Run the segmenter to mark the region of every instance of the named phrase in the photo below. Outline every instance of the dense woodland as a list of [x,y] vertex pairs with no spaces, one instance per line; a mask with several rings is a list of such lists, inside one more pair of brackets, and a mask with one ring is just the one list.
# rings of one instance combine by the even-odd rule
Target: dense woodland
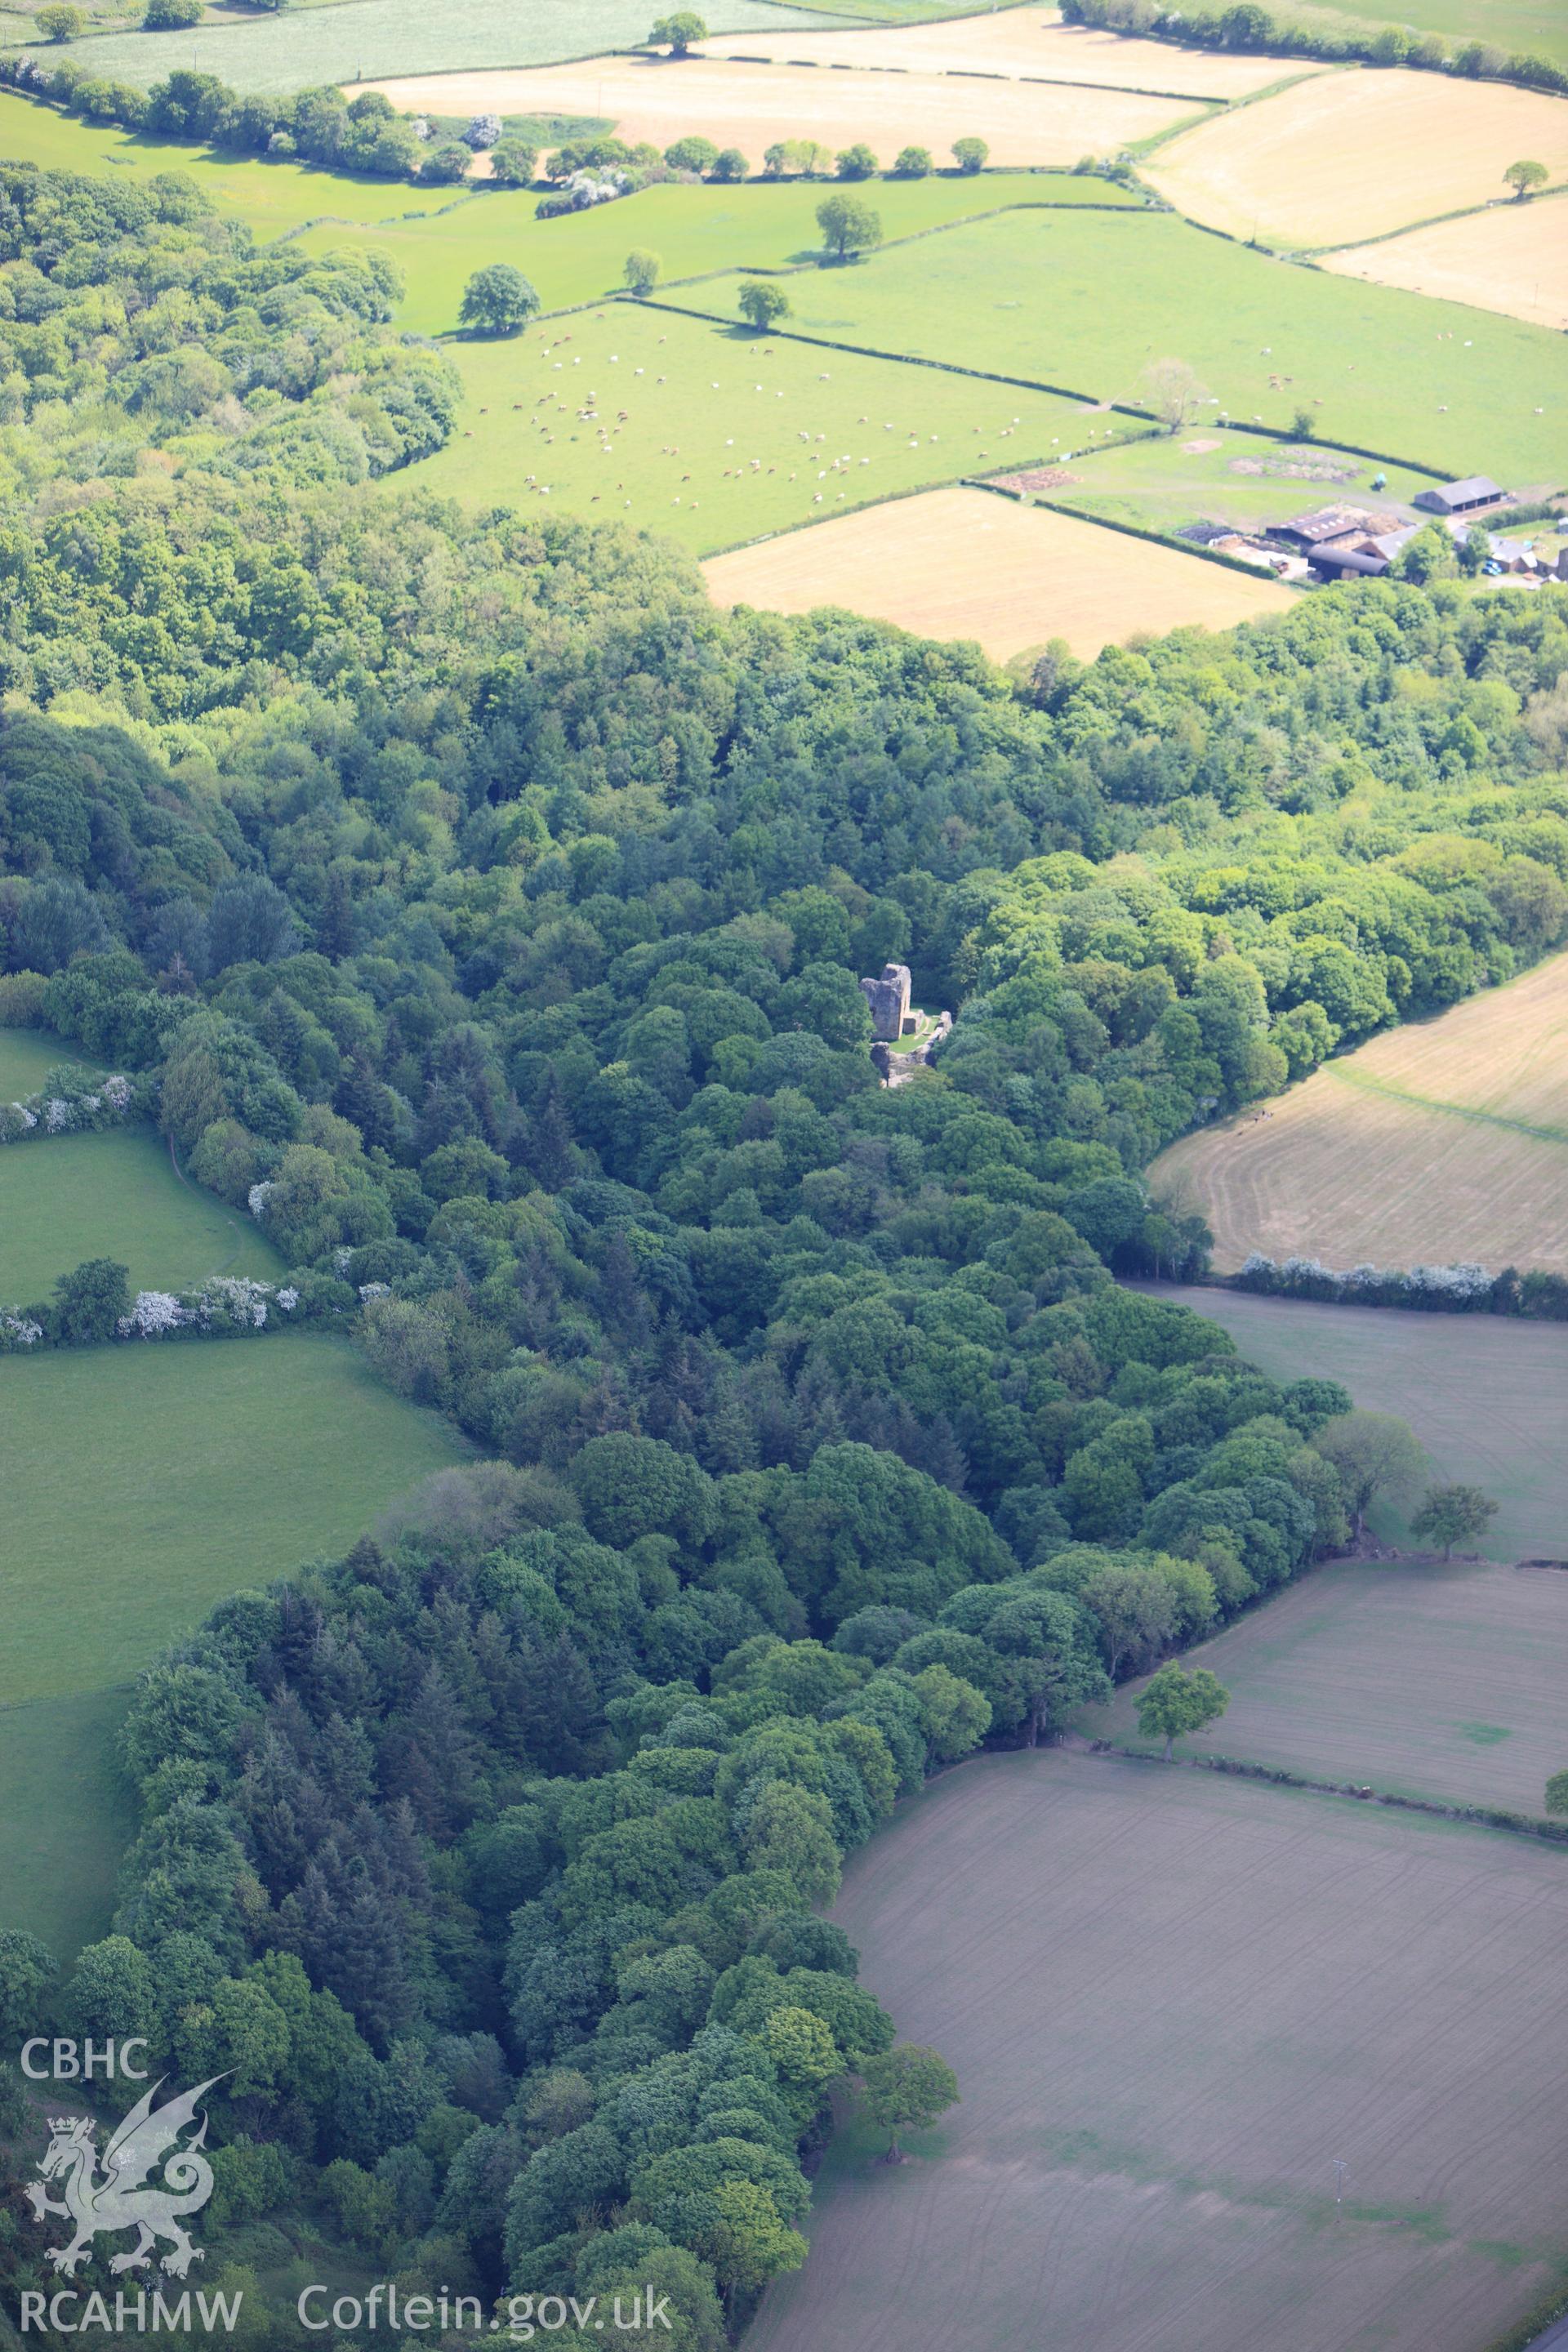
[[[887,2051],[894,2030],[813,1907],[900,1794],[982,1741],[1018,1743],[1298,1573],[1361,1509],[1322,1432],[1350,1403],[1331,1383],[1268,1381],[1202,1318],[1119,1286],[1114,1275],[1201,1263],[1202,1227],[1150,1206],[1140,1171],[1162,1143],[1373,1032],[1506,977],[1568,935],[1568,593],[1358,583],[1223,639],[1184,633],[1080,666],[1056,646],[1018,675],[849,616],[720,615],[685,557],[642,534],[457,511],[364,483],[409,356],[376,339],[374,271],[253,256],[184,201],[113,189],[82,259],[58,229],[82,185],[7,176],[15,398],[0,582],[0,1021],[48,1025],[141,1085],[193,1175],[260,1217],[310,1314],[343,1321],[396,1390],[452,1415],[488,1460],[421,1490],[342,1560],[227,1603],[141,1688],[124,1743],[143,1810],[113,1937],[84,1953],[58,2003],[76,2031],[144,2033],[185,2080],[222,2073],[210,2275],[282,2273],[284,2211],[329,2226],[370,2274],[480,2294],[669,2291],[676,2352],[716,2351],[771,2275],[794,2264],[827,2089]],[[133,391],[170,354],[254,414],[275,300],[298,326],[299,374],[252,429],[147,395],[188,470],[119,462],[147,438]],[[858,977],[893,958],[959,1020],[932,1075],[893,1093],[876,1082]],[[46,1958],[0,1937],[0,2007],[36,2015]],[[365,463],[243,462],[249,430],[341,453],[353,426]],[[0,2246],[26,2284],[41,2266],[11,2199]],[[135,331],[178,290],[181,323],[168,350]]]

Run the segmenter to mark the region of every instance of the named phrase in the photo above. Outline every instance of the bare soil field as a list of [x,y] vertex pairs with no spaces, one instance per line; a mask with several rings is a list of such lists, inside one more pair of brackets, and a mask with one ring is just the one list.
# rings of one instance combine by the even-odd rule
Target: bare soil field
[[[938,1780],[852,1862],[836,1915],[862,1952],[862,1979],[894,2011],[903,2037],[939,2048],[959,2073],[963,2101],[900,2168],[881,2166],[862,2133],[837,2139],[819,2183],[810,2263],[770,2289],[750,2339],[757,2352],[997,2352],[1002,2346],[1120,2352],[1474,2352],[1531,2308],[1568,2252],[1559,2186],[1568,2146],[1558,2074],[1568,2055],[1559,1957],[1568,1927],[1568,1854],[1494,1832],[1176,1768],[1041,1751],[987,1758]],[[1335,2159],[1346,2165],[1342,2205],[1335,2206]]]
[[1430,73],[1366,69],[1316,76],[1268,99],[1198,126],[1157,153],[1145,175],[1178,209],[1204,225],[1246,239],[1254,237],[1310,248],[1349,244],[1504,195],[1503,171],[1516,158],[1539,158],[1557,182],[1568,175],[1568,102],[1500,84],[1446,79]]
[[704,134],[721,146],[737,145],[757,171],[768,145],[809,135],[835,150],[864,140],[889,165],[904,144],[921,143],[944,161],[954,140],[973,134],[987,140],[996,166],[1071,163],[1085,154],[1106,155],[1171,126],[1191,111],[1193,101],[1140,96],[1124,90],[1026,84],[933,73],[873,77],[690,58],[683,62],[622,56],[533,70],[463,71],[374,81],[396,107],[456,114],[480,112],[587,115],[612,120],[620,137],[665,148],[684,134]]
[[[1551,1323],[1313,1304],[1218,1289],[1139,1285],[1191,1306],[1228,1331],[1244,1355],[1277,1378],[1326,1377],[1341,1381],[1363,1407],[1394,1413],[1410,1423],[1440,1478],[1478,1483],[1502,1506],[1487,1536],[1488,1548],[1499,1559],[1568,1556],[1568,1453],[1562,1437],[1568,1422],[1568,1327]],[[1409,1538],[1401,1513],[1378,1507],[1372,1516],[1376,1532],[1403,1546]],[[1479,1719],[1481,1709],[1456,1710]]]
[[1568,204],[1507,203],[1472,215],[1413,231],[1391,240],[1323,256],[1322,266],[1343,275],[1477,306],[1557,330],[1568,330]]
[[1061,23],[1055,16],[1028,5],[956,21],[844,31],[772,32],[741,38],[716,36],[704,45],[707,55],[724,58],[739,54],[779,63],[815,62],[820,66],[923,74],[952,73],[1026,78],[1223,99],[1247,95],[1289,75],[1293,64],[1278,58],[1195,53],[1178,47]]
[[[1413,1565],[1337,1562],[1325,1565],[1189,1655],[1219,1676],[1232,1696],[1226,1717],[1184,1745],[1189,1748],[1450,1803],[1491,1805],[1539,1816],[1546,1780],[1568,1760],[1562,1695],[1568,1679],[1568,1571],[1492,1564]],[[1110,1707],[1085,1710],[1082,1729],[1157,1755],[1163,1743],[1141,1739],[1135,1720],[1142,1681],[1122,1685]]]
[[1496,1272],[1508,1264],[1568,1273],[1568,956],[1557,956],[1504,988],[1484,992],[1433,1020],[1384,1033],[1267,1106],[1178,1140],[1152,1164],[1150,1181],[1159,1193],[1199,1206],[1215,1234],[1216,1269],[1234,1272],[1250,1251],[1315,1255],[1339,1268],[1367,1261],[1391,1266],[1476,1260]]
[[801,614],[823,604],[842,605],[925,635],[974,640],[998,660],[1060,635],[1085,659],[1142,630],[1159,634],[1184,625],[1220,629],[1289,605],[1290,591],[1087,523],[971,488],[956,487],[907,499],[711,559],[703,567],[715,602]]

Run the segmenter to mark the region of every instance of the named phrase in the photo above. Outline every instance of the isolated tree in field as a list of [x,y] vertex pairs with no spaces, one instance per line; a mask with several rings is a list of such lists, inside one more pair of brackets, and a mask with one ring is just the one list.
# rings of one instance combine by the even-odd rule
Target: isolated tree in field
[[892,176],[904,179],[916,179],[932,175],[935,166],[930,149],[910,144],[900,151],[892,167]]
[[1294,412],[1291,422],[1290,430],[1292,437],[1299,441],[1310,441],[1315,437],[1317,427],[1317,420],[1314,411],[1306,405],[1299,405]]
[[39,8],[35,19],[38,31],[52,43],[65,43],[79,37],[87,28],[88,20],[84,11],[79,6],[65,4],[65,0],[57,0],[57,4]]
[[784,290],[774,282],[762,279],[743,280],[739,291],[739,306],[742,314],[756,331],[764,331],[781,319],[790,314],[792,306]]
[[1408,1425],[1395,1416],[1357,1410],[1326,1422],[1311,1441],[1316,1451],[1338,1470],[1357,1542],[1363,1535],[1365,1514],[1378,1496],[1392,1496],[1411,1488],[1425,1466],[1425,1452]]
[[731,184],[744,181],[748,174],[749,167],[746,156],[737,148],[732,146],[721,151],[716,157],[710,170],[710,177],[715,184]]
[[816,210],[816,218],[828,250],[842,263],[853,253],[880,245],[883,228],[879,214],[859,198],[837,193],[826,198]]
[[1187,1669],[1173,1659],[1153,1675],[1138,1702],[1138,1726],[1143,1737],[1164,1737],[1164,1760],[1171,1760],[1174,1738],[1196,1731],[1222,1716],[1228,1705],[1230,1693],[1207,1668]]
[[459,312],[460,324],[473,331],[489,334],[509,334],[518,331],[540,310],[540,297],[530,280],[511,264],[496,263],[477,271],[469,278],[462,297]]
[[1188,363],[1180,359],[1168,357],[1155,361],[1144,369],[1139,383],[1146,404],[1172,434],[1181,429],[1207,398],[1206,388]]
[[1546,184],[1550,175],[1546,166],[1537,160],[1521,160],[1510,164],[1503,176],[1505,183],[1514,188],[1516,200],[1522,202],[1536,189]]
[[80,1263],[74,1270],[58,1278],[54,1286],[55,1311],[60,1339],[72,1344],[100,1344],[115,1339],[117,1322],[130,1311],[128,1268],[108,1258],[96,1258]]
[[893,2165],[904,2160],[898,2136],[901,2129],[929,2129],[959,2097],[958,2081],[952,2070],[935,2050],[918,2045],[901,2045],[867,2060],[862,2070],[868,2115],[874,2123],[890,2134],[885,2161]]
[[659,19],[653,26],[648,37],[650,45],[668,47],[673,58],[686,57],[692,44],[708,37],[708,28],[703,19],[692,10],[682,10]]
[[961,173],[971,175],[978,173],[983,170],[989,155],[988,142],[978,137],[964,137],[954,142],[951,150]]
[[1546,1782],[1544,1795],[1544,1808],[1547,1814],[1556,1816],[1568,1815],[1568,1769],[1563,1769],[1552,1775]]
[[1500,1507],[1476,1486],[1462,1484],[1429,1486],[1411,1523],[1412,1533],[1423,1543],[1441,1544],[1444,1562],[1449,1561],[1454,1545],[1482,1534]]
[[700,173],[707,172],[717,161],[720,151],[715,143],[700,134],[689,134],[675,142],[664,151],[664,161],[672,170]]
[[838,152],[836,161],[837,174],[841,180],[860,181],[875,176],[878,167],[877,157],[866,142],[857,142]]
[[627,254],[623,271],[624,282],[637,298],[644,298],[651,292],[659,280],[662,266],[660,257],[650,250],[638,248]]
[[490,150],[491,185],[506,187],[528,186],[532,184],[538,171],[539,154],[537,148],[521,140],[504,138]]

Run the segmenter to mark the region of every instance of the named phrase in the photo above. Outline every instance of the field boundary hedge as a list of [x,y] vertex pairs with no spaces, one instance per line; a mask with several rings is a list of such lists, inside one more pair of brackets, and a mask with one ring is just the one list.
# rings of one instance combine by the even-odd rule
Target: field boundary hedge
[[[1315,265],[1321,256],[1355,252],[1389,243],[1428,228],[1459,220],[1496,213],[1506,215],[1523,209],[1515,199],[1489,198],[1479,204],[1455,208],[1369,237],[1341,244],[1300,249],[1301,258]],[[1568,195],[1568,180],[1533,192],[1527,203]]]
[[[1247,1779],[1316,1793],[1334,1794],[1386,1807],[1489,1828],[1550,1843],[1568,1846],[1568,1821],[1561,1823],[1492,1807],[1457,1805],[1377,1790],[1369,1784],[1340,1783],[1222,1755],[1170,1759],[1178,1768]],[[1110,1741],[1091,1742],[1091,1752],[1163,1769],[1167,1759]]]

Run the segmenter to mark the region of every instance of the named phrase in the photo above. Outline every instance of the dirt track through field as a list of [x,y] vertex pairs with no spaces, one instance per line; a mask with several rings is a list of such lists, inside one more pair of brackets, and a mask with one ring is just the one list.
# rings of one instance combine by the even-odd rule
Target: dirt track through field
[[1568,198],[1543,202],[1509,203],[1386,241],[1322,257],[1323,266],[1341,274],[1433,297],[1465,302],[1557,330],[1568,329]]
[[[938,1781],[851,1864],[837,1915],[862,1953],[862,1979],[892,2009],[904,2039],[938,2047],[959,2072],[963,2102],[901,2169],[879,2165],[864,2136],[836,2144],[820,2184],[808,2265],[771,2289],[749,2341],[763,2352],[1475,2352],[1531,2305],[1568,2250],[1559,2183],[1568,2161],[1568,2116],[1557,2088],[1568,2049],[1559,1954],[1568,1929],[1568,1854],[1492,1833],[1193,1771],[1043,1751],[985,1759]],[[1347,2165],[1343,2206],[1335,2207],[1335,2158]]]
[[1289,606],[1290,591],[1107,530],[976,489],[952,488],[894,502],[710,560],[703,568],[715,602],[795,613],[837,604],[926,635],[974,640],[997,660],[1060,635],[1084,659],[1141,630],[1160,634],[1181,625],[1222,628]]
[[1107,155],[1180,121],[1194,110],[1192,101],[1141,96],[1113,89],[1067,88],[939,74],[869,75],[724,62],[697,56],[683,61],[617,57],[534,70],[471,71],[375,81],[396,107],[457,115],[480,112],[582,115],[611,119],[622,139],[666,147],[686,134],[703,134],[721,146],[736,145],[757,171],[769,144],[810,136],[834,151],[865,141],[887,165],[905,144],[924,144],[944,163],[954,140],[974,134],[988,141],[993,165],[1070,164],[1085,154]]
[[1266,1106],[1182,1139],[1153,1163],[1150,1180],[1160,1198],[1199,1207],[1214,1232],[1216,1270],[1236,1271],[1249,1253],[1314,1255],[1339,1268],[1367,1261],[1391,1266],[1476,1260],[1495,1273],[1507,1264],[1568,1273],[1568,955],[1558,955],[1506,987],[1475,995],[1436,1019],[1386,1031]]
[[1452,79],[1427,72],[1363,69],[1323,75],[1199,126],[1156,153],[1146,176],[1178,209],[1202,224],[1246,239],[1255,236],[1310,248],[1343,244],[1421,223],[1447,212],[1506,196],[1503,169],[1521,156],[1542,160],[1554,183],[1568,177],[1568,101],[1504,85]]
[[1293,69],[1290,61],[1200,52],[1060,23],[1034,5],[930,25],[846,31],[807,30],[715,37],[703,45],[705,54],[721,58],[739,54],[781,63],[812,59],[823,66],[862,70],[996,75],[1010,79],[1030,78],[1228,99],[1242,96],[1282,79]]

